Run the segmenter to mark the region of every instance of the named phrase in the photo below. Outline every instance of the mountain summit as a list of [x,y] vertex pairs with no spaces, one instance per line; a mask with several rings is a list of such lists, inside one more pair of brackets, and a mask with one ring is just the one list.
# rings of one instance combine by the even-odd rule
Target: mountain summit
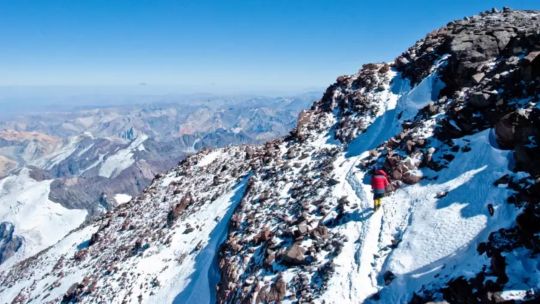
[[[504,9],[485,12],[453,22],[427,35],[391,63],[365,64],[357,74],[339,77],[313,106],[300,114],[296,128],[287,137],[258,146],[237,146],[197,153],[166,174],[158,175],[143,194],[72,233],[50,248],[18,264],[0,269],[0,298],[8,303],[80,302],[89,303],[207,303],[309,303],[421,303],[444,300],[453,303],[501,303],[507,301],[535,302],[540,299],[539,219],[540,179],[540,107],[537,103],[540,90],[540,12]],[[381,209],[374,211],[369,179],[373,168],[382,168],[387,172],[394,191],[384,198]]]

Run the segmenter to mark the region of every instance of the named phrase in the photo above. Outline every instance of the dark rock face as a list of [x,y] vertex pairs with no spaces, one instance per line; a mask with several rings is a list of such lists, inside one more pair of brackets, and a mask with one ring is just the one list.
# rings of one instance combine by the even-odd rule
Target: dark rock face
[[14,234],[14,226],[10,223],[6,222],[2,222],[0,225],[0,264],[16,253],[19,248],[23,245],[24,240],[20,237]]
[[[501,12],[485,12],[477,16],[451,22],[446,26],[427,35],[424,39],[419,41],[406,52],[396,59],[395,66],[415,83],[427,75],[435,59],[444,54],[449,54],[448,67],[443,76],[449,90],[473,84],[482,80],[486,61],[495,58],[500,55],[508,56],[515,55],[525,52],[536,44],[538,35],[536,31],[539,27],[540,21],[537,17],[531,17],[530,12],[509,10]],[[531,54],[528,61],[536,60],[537,56]]]

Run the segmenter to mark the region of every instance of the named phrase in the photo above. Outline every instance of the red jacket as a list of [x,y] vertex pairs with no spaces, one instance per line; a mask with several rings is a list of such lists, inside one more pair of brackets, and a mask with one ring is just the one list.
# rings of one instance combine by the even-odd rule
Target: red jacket
[[373,176],[371,182],[372,189],[377,190],[385,190],[389,183],[387,175],[383,170],[377,170]]

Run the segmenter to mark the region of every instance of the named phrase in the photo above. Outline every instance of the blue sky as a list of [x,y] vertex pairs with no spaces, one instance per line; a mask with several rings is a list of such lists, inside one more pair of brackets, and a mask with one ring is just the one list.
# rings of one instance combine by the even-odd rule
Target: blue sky
[[493,7],[509,6],[518,9],[540,9],[540,1],[463,1],[459,0],[415,1],[361,1],[331,0],[205,1],[152,1],[120,0],[50,1],[0,0],[0,86],[137,86],[143,83],[150,87],[170,86],[193,91],[205,91],[218,93],[222,90],[253,91],[260,90],[300,90],[325,87],[339,75],[355,72],[363,63],[378,61],[390,61],[428,32],[452,20]]

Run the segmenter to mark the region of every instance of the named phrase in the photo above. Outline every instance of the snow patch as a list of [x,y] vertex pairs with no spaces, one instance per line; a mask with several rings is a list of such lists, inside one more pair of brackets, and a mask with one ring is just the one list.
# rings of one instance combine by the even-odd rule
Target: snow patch
[[115,200],[117,204],[123,204],[128,202],[131,201],[132,198],[133,197],[127,194],[117,194],[114,196],[114,200]]
[[21,253],[7,260],[5,264],[12,264],[22,259],[26,258],[55,243],[73,229],[77,227],[84,222],[87,214],[87,210],[68,209],[59,204],[49,200],[50,185],[53,180],[36,181],[31,178],[29,169],[23,168],[18,175],[13,175],[0,180],[0,217],[3,221],[7,221],[13,223],[15,227],[15,234],[23,237],[25,241]]
[[[13,299],[18,295],[21,290],[26,289],[32,294],[34,300],[29,302],[34,303],[57,302],[73,284],[81,282],[86,273],[84,269],[80,269],[66,273],[62,280],[58,281],[58,277],[51,275],[53,268],[57,265],[57,261],[64,256],[71,256],[78,251],[78,246],[89,239],[91,235],[97,231],[98,225],[90,225],[78,230],[74,231],[66,236],[53,246],[48,249],[46,254],[40,256],[36,262],[28,260],[32,263],[36,263],[36,267],[33,267],[33,275],[37,278],[41,278],[38,280],[18,280],[13,286],[1,286],[0,289],[3,299]],[[11,259],[0,266],[0,275],[2,270],[8,269],[7,264]],[[59,282],[59,286],[55,288],[49,288]],[[47,294],[39,292],[43,290],[47,290]]]
[[197,164],[194,166],[199,167],[203,167],[208,165],[215,161],[218,157],[222,155],[222,151],[220,150],[216,150],[207,154],[199,160]]
[[143,134],[130,143],[130,144],[127,148],[119,150],[114,154],[106,158],[99,170],[98,175],[104,177],[109,178],[113,178],[117,176],[124,170],[128,168],[135,163],[134,157],[134,151],[141,151],[140,148],[143,144],[148,138],[148,135]]

